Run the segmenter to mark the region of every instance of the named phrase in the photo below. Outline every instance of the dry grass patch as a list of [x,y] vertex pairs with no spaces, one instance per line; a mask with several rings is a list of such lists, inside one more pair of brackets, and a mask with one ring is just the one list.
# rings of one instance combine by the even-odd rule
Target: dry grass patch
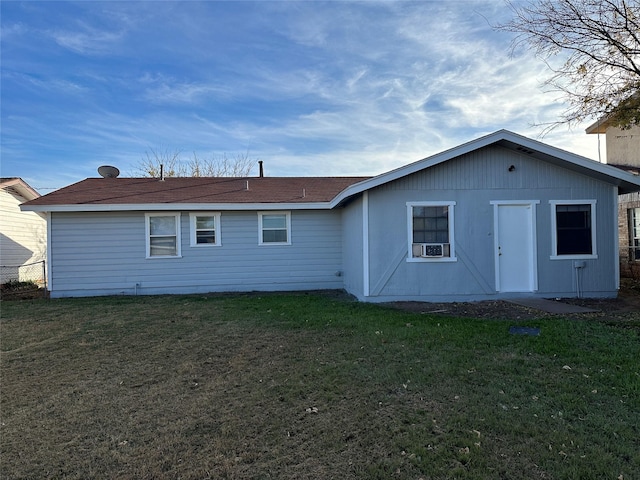
[[436,478],[635,478],[640,462],[636,441],[640,436],[640,358],[637,326],[563,320],[539,320],[540,338],[508,335],[511,322],[445,318],[408,313],[325,294],[274,294],[158,297],[130,297],[2,302],[2,376],[0,473],[3,478],[180,478],[277,479]]

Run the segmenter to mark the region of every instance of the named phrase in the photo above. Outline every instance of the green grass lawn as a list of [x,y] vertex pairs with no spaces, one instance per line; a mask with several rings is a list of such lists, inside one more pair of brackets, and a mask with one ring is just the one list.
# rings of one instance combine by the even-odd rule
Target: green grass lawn
[[640,333],[637,323],[555,319],[528,321],[522,325],[540,328],[540,336],[509,335],[509,329],[516,321],[464,319],[408,313],[381,306],[358,303],[334,293],[139,297],[17,301],[1,302],[1,478],[262,479],[640,479]]

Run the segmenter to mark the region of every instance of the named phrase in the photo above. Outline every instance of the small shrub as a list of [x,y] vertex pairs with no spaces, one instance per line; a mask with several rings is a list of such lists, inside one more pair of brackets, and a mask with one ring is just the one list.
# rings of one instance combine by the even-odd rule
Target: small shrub
[[5,292],[16,292],[30,290],[36,290],[40,287],[33,281],[26,281],[10,280],[0,286],[1,290]]

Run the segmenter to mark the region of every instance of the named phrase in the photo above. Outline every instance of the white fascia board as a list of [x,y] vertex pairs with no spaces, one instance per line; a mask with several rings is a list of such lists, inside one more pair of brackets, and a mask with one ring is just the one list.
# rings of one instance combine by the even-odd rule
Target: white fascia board
[[332,208],[351,196],[417,172],[479,149],[503,141],[509,142],[522,147],[559,160],[558,164],[567,167],[576,166],[575,170],[585,174],[597,177],[598,175],[606,177],[607,181],[624,189],[623,193],[640,190],[640,177],[611,166],[543,143],[506,130],[500,130],[493,133],[471,141],[445,151],[358,183],[349,186],[334,198],[331,203]]
[[27,205],[19,207],[24,211],[45,212],[104,212],[127,211],[245,211],[268,210],[320,210],[332,208],[329,202],[308,202],[306,203],[220,203],[216,204],[210,203],[190,203],[136,204],[78,204],[56,205]]
[[610,165],[582,156],[524,137],[515,134],[511,134],[514,138],[506,138],[503,140],[508,140],[543,154],[557,158],[561,161],[560,166],[564,166],[565,168],[578,167],[573,169],[582,173],[608,182],[623,189],[623,193],[636,191],[640,190],[640,177]]
[[459,156],[473,151],[496,142],[501,139],[500,135],[508,132],[504,129],[494,133],[466,143],[434,155],[379,175],[370,179],[351,185],[344,190],[332,200],[331,204],[333,208],[348,197],[407,176]]

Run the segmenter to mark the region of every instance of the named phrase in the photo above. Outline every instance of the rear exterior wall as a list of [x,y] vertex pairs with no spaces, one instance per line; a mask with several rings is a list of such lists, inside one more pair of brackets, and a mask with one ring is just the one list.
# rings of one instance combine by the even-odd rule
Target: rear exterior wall
[[343,245],[343,283],[344,289],[350,292],[363,292],[363,274],[365,246],[363,239],[363,203],[366,202],[367,195],[357,197],[343,210],[342,217]]
[[50,217],[51,238],[50,259],[50,289],[53,297],[179,293],[202,293],[206,292],[302,290],[313,289],[342,289],[341,267],[342,263],[341,211],[291,211],[291,245],[258,245],[258,216],[256,212],[222,212],[220,232],[221,246],[203,247],[190,247],[189,212],[181,212],[180,222],[181,258],[146,258],[145,212],[52,213]]
[[[368,297],[360,290],[347,290],[362,300],[373,301],[415,300],[422,301],[464,301],[527,296],[550,297],[576,297],[579,289],[582,296],[605,297],[616,296],[618,284],[616,189],[612,185],[497,146],[491,146],[451,160],[371,190],[368,195],[369,257]],[[529,292],[507,293],[497,291],[494,210],[495,201],[534,201],[535,245],[537,288]],[[407,203],[420,201],[454,201],[454,227],[456,262],[408,262],[408,234]],[[552,259],[552,200],[596,200],[597,259],[586,259],[584,269],[576,270],[573,259]]]

